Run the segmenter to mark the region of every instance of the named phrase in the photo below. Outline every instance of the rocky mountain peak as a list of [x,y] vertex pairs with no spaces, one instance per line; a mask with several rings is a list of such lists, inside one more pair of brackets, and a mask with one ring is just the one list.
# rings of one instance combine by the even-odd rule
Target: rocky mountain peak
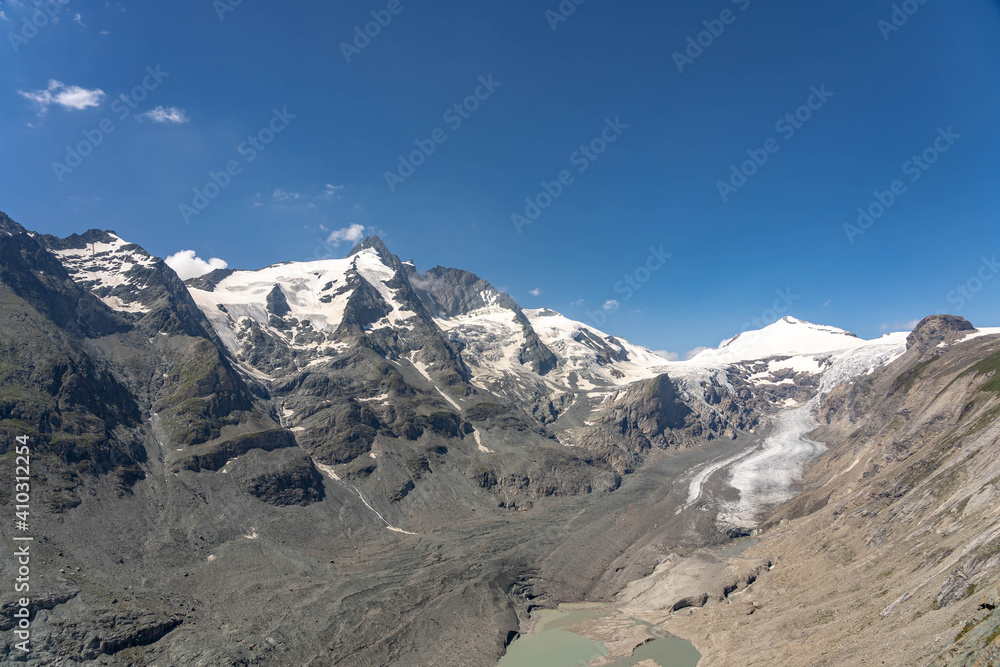
[[516,304],[509,296],[498,291],[487,281],[470,272],[459,269],[437,266],[420,275],[411,270],[410,282],[418,290],[429,296],[433,304],[432,310],[440,317],[454,317],[484,308],[499,307],[518,311]]
[[924,318],[907,338],[907,351],[913,348],[928,349],[934,347],[951,345],[968,333],[976,329],[968,320],[961,317],[952,315],[935,315]]
[[25,233],[25,229],[20,225],[7,216],[4,212],[0,211],[0,232],[4,232],[10,235],[22,233]]
[[130,246],[134,245],[124,241],[112,230],[91,229],[81,234],[73,234],[65,238],[60,238],[48,235],[44,237],[45,245],[51,250],[85,249],[93,244],[104,244],[116,246]]
[[398,270],[401,268],[401,262],[398,257],[393,254],[379,237],[374,235],[367,237],[354,247],[347,256],[352,257],[367,249],[374,250],[386,265]]

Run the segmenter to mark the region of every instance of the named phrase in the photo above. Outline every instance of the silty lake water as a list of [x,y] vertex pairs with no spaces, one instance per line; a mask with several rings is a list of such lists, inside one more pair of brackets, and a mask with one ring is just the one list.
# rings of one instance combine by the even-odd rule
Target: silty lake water
[[[564,605],[556,610],[543,610],[535,613],[536,625],[532,634],[521,636],[510,645],[506,654],[499,663],[498,667],[580,667],[606,655],[609,649],[601,642],[570,632],[568,628],[588,620],[617,614],[615,609],[606,605],[570,606]],[[634,667],[644,660],[652,660],[661,667],[695,667],[701,656],[690,642],[670,636],[663,636],[638,648],[632,657],[620,659],[609,664],[619,667]]]

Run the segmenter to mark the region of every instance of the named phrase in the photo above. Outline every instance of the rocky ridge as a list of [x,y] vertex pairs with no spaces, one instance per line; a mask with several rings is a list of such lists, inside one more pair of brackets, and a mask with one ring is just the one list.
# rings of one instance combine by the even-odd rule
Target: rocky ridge
[[[716,509],[734,490],[708,476],[692,501],[693,472],[752,447],[770,429],[775,411],[825,397],[819,412],[831,439],[856,437],[843,420],[870,421],[899,407],[878,408],[867,386],[883,387],[891,367],[897,400],[913,394],[950,353],[989,341],[954,321],[935,320],[918,328],[908,351],[901,337],[866,342],[842,330],[786,319],[761,332],[748,332],[688,362],[673,362],[550,310],[525,310],[473,273],[437,267],[422,274],[370,237],[343,259],[283,264],[256,271],[219,270],[183,284],[163,262],[106,230],[61,239],[31,233],[0,214],[0,448],[9,459],[14,435],[30,435],[39,509],[38,586],[35,663],[192,664],[493,664],[534,607],[566,600],[611,600],[630,583],[727,536]],[[766,553],[702,591],[680,596],[709,606],[769,580]],[[962,591],[988,583],[989,560],[957,561],[940,593],[948,608],[966,604]],[[888,449],[871,474],[881,474],[915,446],[899,442]],[[990,406],[974,401],[962,419],[988,420]],[[809,512],[823,511],[821,497],[801,499]],[[990,620],[965,634],[980,643]],[[723,559],[708,569],[722,573],[731,566]]]

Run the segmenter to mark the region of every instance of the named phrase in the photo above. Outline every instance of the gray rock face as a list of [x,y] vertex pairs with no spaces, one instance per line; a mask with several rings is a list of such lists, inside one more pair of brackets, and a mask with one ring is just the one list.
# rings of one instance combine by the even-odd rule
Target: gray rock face
[[700,423],[694,411],[680,399],[675,385],[666,374],[657,378],[634,384],[616,394],[608,406],[601,410],[593,421],[600,427],[584,436],[585,446],[608,457],[619,472],[624,473],[633,471],[641,462],[643,455],[654,447],[665,448],[679,445],[684,437],[683,432]]
[[958,632],[953,643],[935,657],[931,664],[935,667],[984,667],[1000,663],[1000,647],[995,640],[1000,632],[1000,588],[995,588],[987,593],[977,597],[978,605],[975,611]]
[[0,232],[2,232],[6,235],[20,234],[26,231],[21,225],[14,221],[4,212],[0,211]]
[[542,343],[527,317],[510,296],[495,289],[490,283],[467,271],[437,267],[420,276],[412,266],[406,265],[407,275],[417,294],[435,316],[450,318],[465,315],[482,308],[497,307],[511,311],[525,338],[519,353],[519,361],[543,377],[557,366],[558,360],[553,352]]
[[907,339],[907,350],[917,348],[923,351],[930,351],[942,345],[950,345],[967,333],[974,331],[975,327],[966,319],[951,315],[934,315],[925,318],[921,321]]
[[287,299],[279,286],[276,284],[272,291],[268,294],[266,302],[268,312],[278,318],[282,318],[291,312]]
[[324,480],[306,453],[298,448],[276,449],[269,452],[262,449],[254,449],[231,463],[228,473],[233,475],[247,492],[264,502],[276,506],[299,505],[303,506],[322,501],[325,496]]
[[231,269],[216,269],[205,275],[185,281],[187,286],[206,291],[212,291],[218,283],[232,275],[236,271]]

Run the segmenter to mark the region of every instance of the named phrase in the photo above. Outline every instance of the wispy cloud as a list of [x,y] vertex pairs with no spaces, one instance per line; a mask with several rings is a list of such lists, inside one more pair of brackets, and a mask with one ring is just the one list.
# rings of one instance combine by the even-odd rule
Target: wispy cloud
[[228,262],[218,258],[212,258],[206,261],[197,256],[195,250],[184,250],[169,256],[163,261],[172,268],[182,280],[186,280],[204,275],[216,269],[224,269],[228,267]]
[[353,223],[347,227],[332,231],[327,239],[327,243],[336,246],[344,242],[349,242],[356,243],[364,238],[365,228],[362,224]]
[[76,13],[73,18],[72,20],[77,23],[82,27],[86,27],[84,23],[82,21],[82,16],[80,13]]
[[616,300],[609,300],[604,303],[603,308],[610,311],[617,310],[621,304]]
[[286,201],[299,199],[303,196],[301,193],[293,192],[288,192],[280,188],[276,188],[271,196],[274,201],[282,202]]
[[536,288],[529,291],[530,294],[536,297],[540,296],[543,292],[540,288]]
[[344,189],[344,185],[336,186],[329,184],[325,184],[323,193],[320,196],[326,199],[340,199],[342,190]]
[[44,115],[48,110],[50,106],[55,105],[70,110],[81,110],[99,106],[106,96],[101,89],[88,89],[78,86],[68,86],[57,80],[51,79],[46,90],[28,91],[18,91],[18,94],[39,106],[39,115]]
[[184,124],[190,121],[184,109],[173,107],[168,107],[158,106],[152,110],[139,115],[138,119],[149,120],[156,123],[163,123]]

